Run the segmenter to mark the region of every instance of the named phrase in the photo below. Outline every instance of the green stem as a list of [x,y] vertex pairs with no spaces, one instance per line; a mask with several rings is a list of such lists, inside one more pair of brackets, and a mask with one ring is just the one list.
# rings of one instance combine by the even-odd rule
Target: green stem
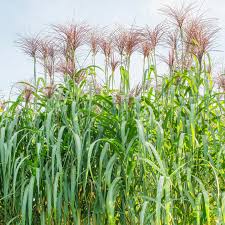
[[34,71],[34,83],[36,87],[37,84],[37,80],[36,67],[36,57],[33,58],[34,62],[34,69],[33,67]]

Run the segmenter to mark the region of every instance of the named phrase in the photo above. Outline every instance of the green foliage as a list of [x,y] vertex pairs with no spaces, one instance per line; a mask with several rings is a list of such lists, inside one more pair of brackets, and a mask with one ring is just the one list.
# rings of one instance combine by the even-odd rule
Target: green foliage
[[[77,84],[70,78],[63,84],[58,85],[52,96],[46,96],[41,88],[35,88],[33,92],[33,101],[26,102],[21,94],[16,101],[9,103],[0,117],[0,217],[1,224],[119,224],[221,224],[225,224],[225,160],[225,139],[224,101],[217,98],[218,94],[213,91],[208,84],[208,78],[194,70],[183,72],[176,72],[169,78],[163,78],[160,90],[143,90],[139,97],[133,97],[132,102],[128,95],[129,85],[127,80],[128,72],[121,68],[126,95],[118,101],[110,94],[110,90],[96,94],[85,83]],[[205,94],[199,94],[202,87]]]

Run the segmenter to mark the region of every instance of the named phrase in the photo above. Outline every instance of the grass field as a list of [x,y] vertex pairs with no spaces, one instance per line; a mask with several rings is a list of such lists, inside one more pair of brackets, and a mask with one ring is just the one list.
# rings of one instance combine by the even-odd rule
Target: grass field
[[[53,38],[43,39],[38,36],[20,38],[17,43],[34,62],[33,83],[20,82],[21,90],[16,100],[0,103],[0,224],[67,224],[114,225],[179,224],[184,225],[225,224],[225,111],[224,88],[225,80],[222,74],[215,80],[212,75],[212,67],[209,54],[218,30],[212,20],[192,15],[193,7],[189,5],[181,8],[164,7],[161,11],[168,16],[168,21],[153,28],[119,28],[99,34],[85,24],[56,25],[52,27]],[[138,52],[143,59],[143,71],[139,71],[142,82],[134,87],[130,87],[132,55]],[[88,67],[81,67],[76,58],[77,49],[84,45],[90,48],[88,56],[92,62]],[[168,71],[162,76],[157,71],[157,62],[159,58],[168,64]],[[167,57],[158,56],[159,45],[169,52]],[[99,53],[105,60],[105,66],[98,65],[95,58]],[[43,66],[44,76],[38,76],[37,65]],[[104,83],[97,80],[98,73],[104,73]],[[119,85],[114,84],[116,79],[120,80]]]

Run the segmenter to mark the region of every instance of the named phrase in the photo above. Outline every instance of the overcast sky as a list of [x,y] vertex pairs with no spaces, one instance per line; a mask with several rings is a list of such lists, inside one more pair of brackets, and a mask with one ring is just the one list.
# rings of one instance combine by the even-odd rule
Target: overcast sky
[[[57,23],[62,23],[73,20],[76,21],[85,21],[90,24],[97,25],[111,25],[115,23],[123,24],[150,25],[155,25],[162,21],[163,17],[159,14],[158,9],[164,4],[176,4],[180,3],[180,0],[0,0],[0,27],[1,31],[0,36],[0,89],[3,93],[7,93],[9,89],[15,82],[32,77],[32,65],[28,58],[18,49],[16,47],[14,42],[17,38],[18,34],[31,32],[32,33],[38,32],[46,28],[47,25]],[[223,51],[225,48],[225,0],[195,0],[204,11],[207,10],[207,16],[211,17],[215,17],[219,19],[218,24],[222,29],[218,38],[219,49]],[[224,51],[218,55],[220,55],[221,65],[223,62]]]

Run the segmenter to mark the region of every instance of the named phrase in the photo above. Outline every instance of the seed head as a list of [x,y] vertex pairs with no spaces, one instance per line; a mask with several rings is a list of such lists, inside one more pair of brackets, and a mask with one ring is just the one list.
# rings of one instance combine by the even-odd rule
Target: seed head
[[191,20],[190,20],[185,29],[186,39],[186,44],[190,46],[189,49],[190,53],[194,55],[198,58],[199,62],[203,61],[202,60],[203,55],[211,50],[212,50],[215,40],[217,32],[218,34],[219,28],[213,24],[213,20],[211,19],[203,19],[198,17]]
[[56,85],[51,84],[51,85],[48,86],[44,88],[44,93],[46,97],[50,99],[53,95],[54,94],[56,89]]
[[30,102],[32,98],[33,94],[33,91],[31,87],[29,86],[25,86],[23,92],[24,99],[26,103]]
[[16,41],[16,45],[17,44],[19,48],[21,48],[24,53],[29,56],[35,58],[37,54],[39,46],[39,39],[38,35],[37,35],[33,37],[29,36],[20,36],[20,38]]
[[94,56],[98,53],[99,49],[100,35],[94,30],[90,33],[90,37],[88,41],[88,45],[90,46],[92,53]]
[[143,31],[142,33],[142,37],[144,41],[145,42],[149,43],[149,46],[151,46],[151,49],[154,50],[160,42],[162,39],[165,32],[164,30],[165,26],[162,24],[158,24],[158,25],[153,28],[153,29],[147,26],[146,27]]
[[103,32],[101,39],[99,41],[99,46],[106,59],[106,60],[110,60],[109,59],[111,55],[113,50],[112,39],[111,40],[110,35],[104,35],[104,34]]
[[164,5],[160,10],[161,12],[169,18],[171,22],[175,24],[179,29],[182,29],[183,26],[188,17],[190,17],[190,15],[194,8],[195,8],[193,4],[192,3],[187,5],[186,6],[185,2],[182,2],[180,6],[176,6]]
[[126,29],[124,27],[120,27],[116,29],[113,33],[113,43],[115,47],[115,48],[121,56],[124,54],[124,49],[125,51],[127,40],[127,34],[128,36]]
[[141,42],[141,38],[139,33],[138,31],[133,29],[134,28],[130,28],[127,32],[126,39],[125,47],[124,51],[127,56],[129,57],[131,56],[133,52],[137,50],[140,42]]
[[146,41],[145,41],[141,43],[140,46],[139,51],[143,54],[144,58],[148,58],[150,54],[152,51],[152,46],[150,42]]
[[75,73],[75,68],[73,62],[69,60],[70,61],[64,62],[66,61],[61,59],[58,64],[56,68],[56,72],[62,73],[64,75],[69,75],[72,79]]
[[77,48],[83,45],[87,42],[88,33],[90,29],[86,24],[82,23],[80,24],[76,24],[58,25],[54,25],[53,28],[57,35],[56,34],[56,39],[59,43],[59,47],[61,50],[65,57],[69,57],[73,58],[73,54]]
[[217,83],[219,88],[221,88],[225,93],[225,76],[223,73],[221,76],[220,74],[217,78]]
[[116,69],[119,65],[120,61],[115,57],[115,54],[112,54],[110,58],[110,64],[109,64],[113,73],[114,73]]

